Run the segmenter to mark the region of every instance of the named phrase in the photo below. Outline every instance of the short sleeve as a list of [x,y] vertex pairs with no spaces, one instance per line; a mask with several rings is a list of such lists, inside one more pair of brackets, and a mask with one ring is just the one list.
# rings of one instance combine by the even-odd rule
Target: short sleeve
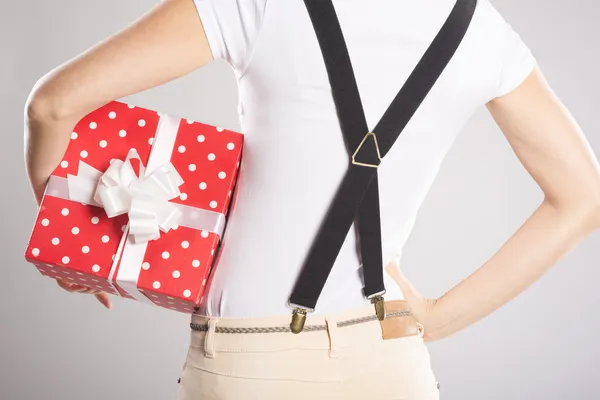
[[262,25],[267,0],[194,0],[199,15],[214,59],[225,59],[237,73],[243,73],[248,64]]
[[498,48],[501,52],[498,85],[493,97],[500,97],[515,89],[529,76],[536,64],[536,59],[529,47],[525,43],[522,38],[504,18],[494,8],[490,3],[491,10],[495,17],[498,30],[497,37],[500,41]]

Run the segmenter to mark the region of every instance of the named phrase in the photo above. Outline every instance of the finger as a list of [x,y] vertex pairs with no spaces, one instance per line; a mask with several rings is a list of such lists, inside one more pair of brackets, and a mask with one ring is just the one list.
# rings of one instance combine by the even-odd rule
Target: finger
[[87,294],[95,294],[93,295],[103,292],[100,290],[96,289],[86,288],[86,289],[78,293]]
[[63,289],[70,292],[77,292],[87,288],[80,285],[65,282],[57,279],[56,281],[59,286]]
[[95,296],[99,302],[109,309],[112,308],[112,305],[109,297],[107,293],[103,292],[96,294]]
[[400,288],[406,300],[410,302],[414,300],[419,300],[422,298],[421,294],[417,291],[410,281],[404,276],[397,264],[392,262],[385,267],[386,271],[394,281]]

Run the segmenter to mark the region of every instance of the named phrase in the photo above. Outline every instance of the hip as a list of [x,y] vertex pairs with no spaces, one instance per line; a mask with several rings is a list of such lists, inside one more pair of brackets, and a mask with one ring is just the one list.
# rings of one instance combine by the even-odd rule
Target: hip
[[373,307],[360,308],[341,314],[308,316],[304,331],[299,334],[288,332],[290,315],[261,318],[215,318],[193,315],[190,345],[181,376],[178,400],[281,399],[330,399],[334,398],[359,399],[370,397],[381,399],[439,399],[436,377],[431,368],[429,352],[422,338],[422,327],[407,313],[404,301],[391,302],[389,316],[381,322],[375,318]]

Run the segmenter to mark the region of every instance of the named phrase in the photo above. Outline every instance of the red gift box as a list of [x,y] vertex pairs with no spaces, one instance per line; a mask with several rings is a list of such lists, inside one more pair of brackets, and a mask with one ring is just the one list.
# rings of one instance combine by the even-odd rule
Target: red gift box
[[201,303],[206,283],[220,242],[237,177],[243,146],[243,134],[114,101],[87,115],[76,125],[63,160],[50,178],[25,254],[26,259],[44,275],[190,314]]

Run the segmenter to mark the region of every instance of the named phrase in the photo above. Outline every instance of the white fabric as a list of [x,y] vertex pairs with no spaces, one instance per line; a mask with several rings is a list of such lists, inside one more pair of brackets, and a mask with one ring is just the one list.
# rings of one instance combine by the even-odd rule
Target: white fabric
[[[240,123],[246,140],[237,195],[224,237],[224,248],[199,313],[216,317],[252,317],[291,313],[287,301],[314,236],[347,166],[348,160],[319,46],[302,0],[195,0],[214,58],[228,61],[238,79]],[[474,18],[463,42],[450,64],[379,168],[384,263],[399,259],[421,204],[456,136],[474,112],[491,99],[507,93],[519,85],[535,66],[535,58],[519,36],[487,0],[479,0]],[[451,0],[398,1],[333,0],[350,52],[369,127],[374,127],[447,17],[455,2]],[[359,260],[355,245],[355,233],[353,228],[348,235],[317,306],[316,314],[338,312],[364,305]],[[403,297],[389,278],[386,282],[389,299]]]

